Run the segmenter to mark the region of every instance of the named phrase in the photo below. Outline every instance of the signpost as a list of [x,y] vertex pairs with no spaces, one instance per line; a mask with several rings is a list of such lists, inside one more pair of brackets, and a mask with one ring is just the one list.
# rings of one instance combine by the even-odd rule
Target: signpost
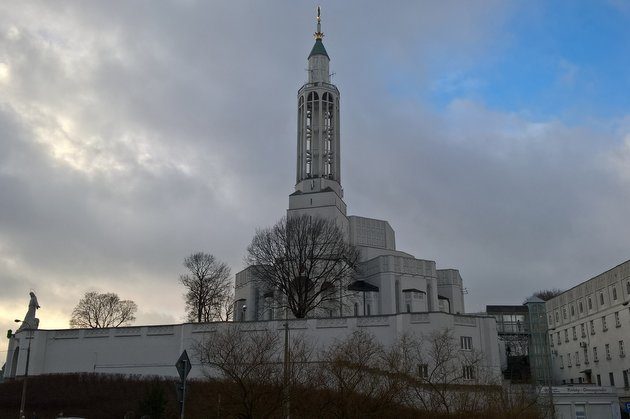
[[177,398],[180,403],[180,419],[184,419],[185,406],[186,384],[186,379],[191,369],[191,365],[190,360],[187,354],[186,350],[184,350],[177,361],[175,365],[179,374],[181,381],[177,385]]

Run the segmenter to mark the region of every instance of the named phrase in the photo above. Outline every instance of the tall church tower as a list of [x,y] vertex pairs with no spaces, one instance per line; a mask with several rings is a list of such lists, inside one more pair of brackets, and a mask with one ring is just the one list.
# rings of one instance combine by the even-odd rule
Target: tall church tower
[[308,213],[313,215],[337,219],[341,227],[347,228],[346,205],[343,200],[343,190],[341,186],[340,165],[340,122],[339,91],[335,85],[331,83],[329,68],[330,59],[322,41],[324,35],[321,29],[321,14],[319,6],[317,12],[317,30],[314,35],[315,43],[308,57],[308,81],[298,90],[297,135],[297,163],[295,192],[290,196],[288,215]]

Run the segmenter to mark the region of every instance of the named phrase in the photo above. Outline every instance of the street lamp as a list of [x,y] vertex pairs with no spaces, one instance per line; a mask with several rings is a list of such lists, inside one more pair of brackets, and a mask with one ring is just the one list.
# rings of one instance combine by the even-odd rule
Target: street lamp
[[[30,326],[29,328],[23,330],[30,332],[29,333],[27,351],[27,355],[24,375],[20,407],[20,414],[19,419],[25,419],[25,406],[27,386],[28,371],[30,359],[30,352],[33,330]],[[23,323],[20,319],[13,320],[17,323]]]

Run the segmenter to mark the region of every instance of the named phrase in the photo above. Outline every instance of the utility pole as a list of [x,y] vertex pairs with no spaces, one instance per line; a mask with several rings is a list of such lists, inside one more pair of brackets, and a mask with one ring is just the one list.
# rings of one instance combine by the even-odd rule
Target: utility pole
[[[33,329],[29,328],[24,330],[29,332],[28,341],[26,362],[24,375],[23,380],[20,408],[19,419],[25,419],[25,407],[27,387],[28,373],[29,366],[30,360],[30,355],[31,343],[33,336]],[[14,321],[18,323],[22,321],[18,320]]]
[[284,338],[284,355],[283,370],[284,404],[284,415],[285,419],[290,419],[290,392],[289,383],[290,379],[289,374],[289,359],[290,355],[289,346],[289,338],[288,315],[288,309],[289,308],[285,307]]

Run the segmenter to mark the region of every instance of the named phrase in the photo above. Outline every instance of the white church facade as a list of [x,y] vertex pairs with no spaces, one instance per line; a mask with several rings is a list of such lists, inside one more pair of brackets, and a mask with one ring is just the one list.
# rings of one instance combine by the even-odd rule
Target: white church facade
[[[311,318],[287,320],[292,333],[301,333],[322,348],[359,330],[370,331],[382,344],[389,345],[406,333],[423,336],[449,328],[456,342],[465,342],[464,350],[474,349],[483,354],[483,367],[500,376],[500,358],[495,318],[491,316],[465,314],[463,280],[456,269],[437,269],[434,261],[415,258],[410,254],[396,249],[395,232],[387,221],[348,215],[341,185],[340,98],[338,89],[330,80],[329,57],[323,44],[319,18],[315,44],[308,58],[308,81],[298,92],[298,122],[295,190],[289,197],[288,215],[306,214],[333,219],[360,253],[360,275],[351,285],[351,303],[336,306]],[[282,331],[284,320],[270,308],[265,296],[252,280],[252,268],[247,268],[236,275],[235,288],[235,321],[100,329],[22,330],[10,339],[4,375],[7,379],[25,374],[27,352],[30,356],[29,374],[71,373],[84,372],[154,375],[177,377],[175,362],[184,349],[193,355],[195,343],[201,339],[212,339],[212,334],[235,326],[244,331]],[[192,357],[192,376],[202,376],[199,361]]]
[[[464,313],[464,291],[460,274],[456,269],[437,269],[434,261],[419,259],[410,254],[396,249],[395,232],[387,221],[347,214],[341,181],[340,95],[337,87],[331,83],[329,65],[330,59],[322,41],[323,36],[319,19],[315,43],[308,57],[308,81],[299,89],[297,97],[297,142],[295,191],[290,195],[287,217],[305,214],[334,220],[349,240],[360,252],[360,275],[350,289],[355,291],[351,304],[346,304],[319,315],[342,316],[388,315],[409,312],[430,312],[441,311],[453,314]],[[259,320],[272,318],[277,315],[267,294],[257,287],[253,278],[252,267],[236,274],[235,311],[238,320]]]

